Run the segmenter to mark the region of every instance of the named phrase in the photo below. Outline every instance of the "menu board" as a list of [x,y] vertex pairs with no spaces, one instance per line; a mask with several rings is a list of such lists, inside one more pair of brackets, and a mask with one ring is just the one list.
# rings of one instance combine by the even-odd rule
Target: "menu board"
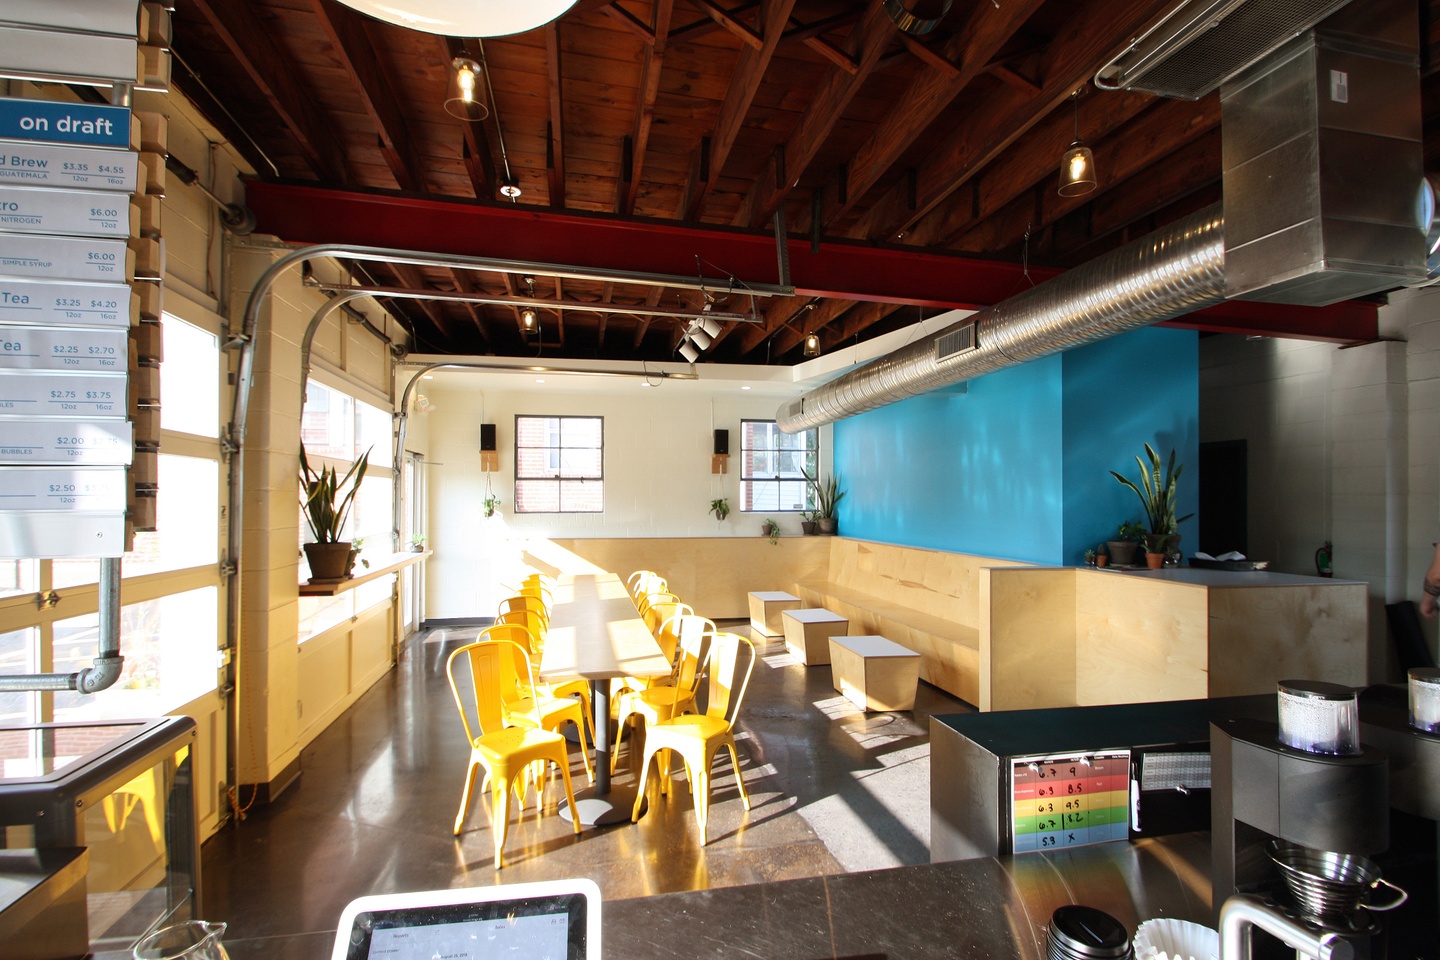
[[0,277],[0,324],[36,325],[41,324],[100,326],[127,329],[131,323],[131,312],[134,293],[129,287],[116,284],[75,282],[18,280]]
[[0,184],[73,188],[133,194],[138,188],[139,155],[129,151],[27,142],[0,142]]
[[130,250],[124,240],[0,234],[0,277],[94,281],[124,283],[128,280],[127,259]]
[[85,190],[73,190],[26,186],[13,186],[0,181],[0,229],[8,232],[107,238],[127,238],[138,233],[138,208],[132,208],[129,196]]
[[49,327],[2,326],[0,330],[0,370],[32,369],[43,370],[68,370],[92,372],[126,372],[128,353],[126,330]]
[[3,430],[0,434],[0,464],[62,465],[67,464],[129,466],[133,455],[133,433],[130,421],[115,419],[82,420],[34,418],[4,421]]
[[38,371],[0,375],[0,419],[16,416],[75,417],[110,417],[125,418],[128,377],[123,371],[102,374],[60,373]]
[[1011,823],[1014,853],[1042,851],[1129,838],[1130,753],[1129,749],[1011,758]]

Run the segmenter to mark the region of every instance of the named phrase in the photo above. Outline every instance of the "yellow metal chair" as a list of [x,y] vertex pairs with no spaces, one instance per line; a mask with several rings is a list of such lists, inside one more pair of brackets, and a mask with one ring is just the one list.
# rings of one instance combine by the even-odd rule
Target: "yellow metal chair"
[[[648,685],[624,689],[618,697],[616,714],[619,720],[614,747],[611,752],[611,772],[615,772],[619,750],[627,726],[635,717],[644,722],[647,729],[652,725],[695,710],[695,698],[710,639],[716,634],[715,624],[709,619],[692,615],[677,616],[665,624],[665,629],[676,636],[672,674]],[[666,774],[662,769],[662,784]]]
[[640,789],[632,813],[632,821],[638,821],[649,787],[649,772],[652,758],[666,749],[682,756],[691,783],[695,809],[703,844],[708,843],[707,829],[711,767],[714,755],[722,745],[728,749],[744,809],[750,810],[750,800],[742,777],[732,732],[733,723],[744,697],[756,658],[752,641],[733,633],[720,632],[712,636],[706,662],[708,700],[705,713],[677,716],[647,726],[644,757],[641,767]]
[[[524,774],[535,763],[555,763],[561,770],[567,800],[574,805],[566,741],[560,735],[541,729],[506,725],[502,694],[517,685],[516,664],[528,664],[523,652],[506,640],[487,640],[456,649],[447,660],[447,676],[471,749],[460,806],[454,825],[453,834],[460,835],[470,805],[476,772],[480,769],[486,771],[482,791],[488,783],[491,796],[492,828],[495,839],[494,865],[497,870],[503,868],[503,850],[508,830],[510,793],[519,787],[523,807]],[[469,688],[476,713],[473,725],[457,677],[457,663],[463,655],[469,662]],[[577,835],[581,828],[578,816],[573,824]],[[537,780],[537,802],[544,786]]]
[[515,595],[504,599],[499,604],[497,610],[497,618],[502,615],[519,610],[529,611],[542,618],[548,629],[550,614],[549,609],[539,597],[523,595]]
[[542,681],[535,680],[532,663],[533,639],[524,627],[516,624],[497,624],[480,631],[476,642],[507,641],[521,662],[517,662],[514,673],[516,682],[502,691],[502,710],[507,724],[525,727],[536,727],[554,732],[564,723],[574,723],[580,740],[582,759],[590,782],[594,784],[594,775],[585,740],[588,723],[593,736],[593,719],[588,716],[588,701],[560,694],[561,689],[573,683],[580,683],[588,694],[588,686],[583,680],[569,681],[552,686]]
[[[531,610],[514,610],[497,616],[496,625],[519,625],[526,628],[527,635],[512,635],[507,638],[527,647],[533,671],[538,672],[543,651],[543,640],[546,628],[545,621]],[[594,725],[591,688],[589,682],[579,677],[554,681],[537,681],[537,685],[548,695],[558,698],[578,696],[582,703],[584,716],[593,743]]]
[[664,578],[650,570],[641,570],[633,572],[627,580],[627,587],[633,599],[637,599],[652,590],[668,591],[668,586]]
[[652,591],[638,598],[635,605],[638,612],[644,617],[649,608],[657,603],[674,602],[679,602],[680,598],[675,594],[662,591]]
[[668,659],[673,659],[674,649],[673,642],[668,650],[660,635],[661,628],[664,623],[679,614],[695,614],[693,609],[690,605],[678,600],[661,600],[648,605],[642,615],[642,619],[650,631],[656,638]]

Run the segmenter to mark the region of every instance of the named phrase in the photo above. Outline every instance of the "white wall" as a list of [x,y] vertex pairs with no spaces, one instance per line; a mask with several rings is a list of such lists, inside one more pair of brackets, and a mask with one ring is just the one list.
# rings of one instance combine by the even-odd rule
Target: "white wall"
[[[412,421],[425,419],[429,445],[430,546],[436,551],[428,566],[426,619],[439,620],[491,615],[500,598],[496,587],[514,576],[527,541],[552,537],[680,537],[759,536],[763,514],[739,513],[739,432],[742,418],[772,420],[784,398],[770,391],[753,396],[736,385],[672,380],[648,389],[635,380],[589,380],[578,386],[548,373],[542,386],[532,373],[497,383],[495,378],[450,374],[431,383],[424,391],[437,410]],[[516,414],[604,416],[605,512],[598,514],[514,514],[514,418]],[[485,521],[481,507],[488,477],[480,471],[479,424],[497,424],[500,470],[488,478],[503,504],[497,517]],[[732,455],[727,475],[711,474],[713,429],[729,429]],[[734,512],[722,524],[707,513],[711,499],[728,496]],[[785,533],[799,533],[798,514],[775,514]],[[829,429],[821,433],[821,463],[829,463]]]
[[1420,583],[1432,552],[1431,541],[1440,538],[1440,356],[1440,291],[1396,292],[1381,313],[1381,341],[1352,348],[1300,341],[1216,336],[1201,339],[1201,441],[1248,440],[1250,555],[1286,572],[1314,574],[1313,552],[1326,540],[1333,541],[1335,577],[1365,580],[1370,584],[1371,675],[1373,680],[1396,679],[1382,604],[1420,597]]

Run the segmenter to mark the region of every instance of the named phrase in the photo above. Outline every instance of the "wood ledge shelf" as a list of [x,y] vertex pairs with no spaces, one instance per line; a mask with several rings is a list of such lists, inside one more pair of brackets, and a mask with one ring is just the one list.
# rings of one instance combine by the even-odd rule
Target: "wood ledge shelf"
[[433,554],[433,549],[420,552],[407,551],[372,560],[371,565],[364,573],[335,583],[324,583],[320,584],[302,583],[298,587],[300,596],[334,596],[355,588],[365,583],[411,565],[429,557]]

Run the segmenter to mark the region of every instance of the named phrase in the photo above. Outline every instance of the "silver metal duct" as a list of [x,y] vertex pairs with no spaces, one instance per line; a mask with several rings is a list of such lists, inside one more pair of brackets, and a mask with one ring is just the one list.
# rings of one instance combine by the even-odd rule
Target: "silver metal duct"
[[[788,434],[811,428],[1011,366],[1162,321],[1221,302],[1224,297],[1224,224],[1221,205],[1216,204],[945,328],[923,340],[901,348],[791,401],[777,412],[777,424]],[[973,324],[976,347],[941,359],[956,333]]]

